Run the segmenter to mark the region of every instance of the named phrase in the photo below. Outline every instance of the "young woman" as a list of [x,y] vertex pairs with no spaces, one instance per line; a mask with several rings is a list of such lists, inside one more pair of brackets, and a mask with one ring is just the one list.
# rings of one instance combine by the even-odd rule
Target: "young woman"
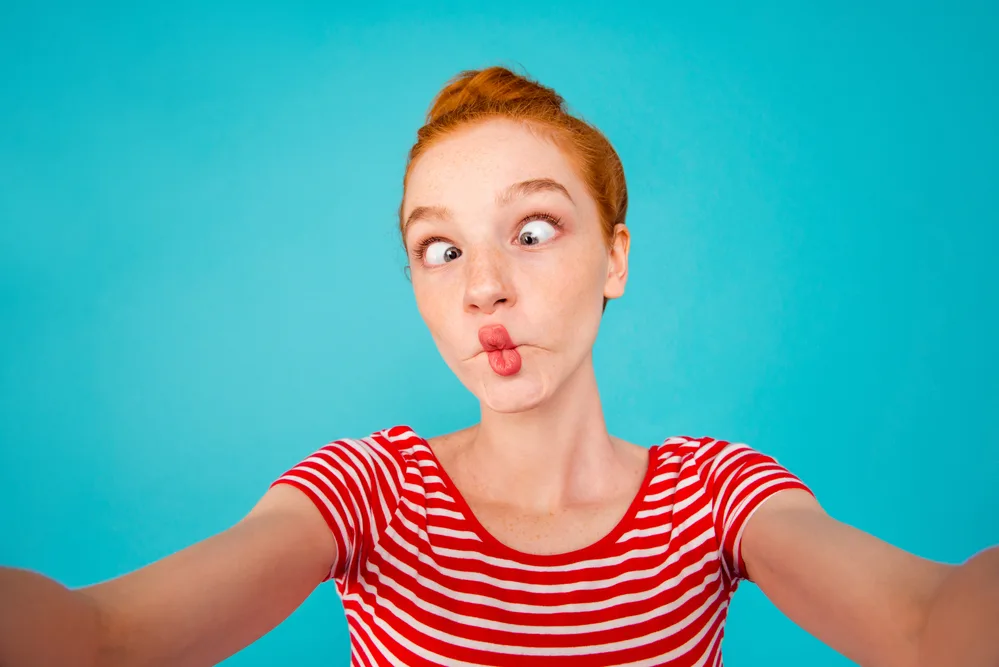
[[210,665],[241,649],[289,615],[322,580],[333,579],[346,608],[355,665],[718,665],[728,602],[741,580],[752,580],[791,619],[862,666],[995,665],[999,652],[994,634],[999,616],[999,551],[991,548],[959,567],[923,560],[828,517],[804,484],[775,460],[746,446],[706,437],[673,436],[647,449],[608,434],[592,365],[592,350],[606,302],[623,295],[628,276],[627,192],[620,160],[600,131],[568,114],[557,93],[501,67],[461,73],[438,94],[409,157],[399,218],[416,301],[443,359],[481,404],[481,421],[465,430],[428,440],[404,425],[330,443],[277,479],[250,514],[229,530],[130,574],[74,592],[32,572],[4,570],[0,656],[2,665]]

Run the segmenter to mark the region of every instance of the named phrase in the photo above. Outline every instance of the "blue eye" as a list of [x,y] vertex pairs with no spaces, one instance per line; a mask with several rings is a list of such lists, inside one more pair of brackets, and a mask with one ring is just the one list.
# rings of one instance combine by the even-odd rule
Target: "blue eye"
[[439,265],[453,261],[461,256],[461,251],[451,243],[441,241],[432,243],[426,247],[423,253],[424,262],[428,265]]
[[518,236],[518,241],[521,245],[530,246],[538,245],[547,241],[554,237],[556,230],[555,226],[550,222],[543,220],[535,220],[528,223],[522,227]]

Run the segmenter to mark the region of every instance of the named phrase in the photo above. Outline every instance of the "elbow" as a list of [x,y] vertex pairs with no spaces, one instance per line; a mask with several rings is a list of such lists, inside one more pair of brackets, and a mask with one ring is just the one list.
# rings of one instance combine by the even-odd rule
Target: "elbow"
[[100,658],[101,629],[100,610],[87,596],[39,573],[28,570],[0,567],[0,665],[34,666],[63,665],[77,667],[95,667],[104,665]]
[[926,606],[924,621],[918,634],[915,667],[992,667],[999,664],[999,636],[995,619],[999,618],[999,545],[980,552],[961,565],[948,567]]
[[87,587],[73,590],[74,594],[88,610],[91,641],[88,654],[94,657],[86,663],[88,667],[125,667],[118,654],[114,649],[112,626],[110,616],[100,602],[99,598],[91,594]]

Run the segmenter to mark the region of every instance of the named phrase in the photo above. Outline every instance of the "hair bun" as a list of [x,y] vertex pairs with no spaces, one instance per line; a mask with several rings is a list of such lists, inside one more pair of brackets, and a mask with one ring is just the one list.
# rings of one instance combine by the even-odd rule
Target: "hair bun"
[[449,115],[459,112],[467,114],[513,111],[527,107],[536,111],[545,110],[554,115],[567,113],[564,99],[552,89],[544,86],[527,77],[500,66],[494,66],[480,70],[466,70],[453,77],[435,97],[427,114],[426,123],[430,125]]

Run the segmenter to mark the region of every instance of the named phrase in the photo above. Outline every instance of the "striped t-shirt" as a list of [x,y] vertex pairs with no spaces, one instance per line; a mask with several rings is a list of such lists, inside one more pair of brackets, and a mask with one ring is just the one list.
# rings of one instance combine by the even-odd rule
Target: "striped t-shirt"
[[638,494],[617,526],[597,542],[568,554],[529,555],[502,544],[482,528],[424,440],[407,426],[396,426],[360,439],[346,439],[328,443],[274,482],[294,485],[310,497],[327,521],[336,542],[338,561],[325,580],[334,579],[347,616],[353,665],[532,665],[586,667],[613,665],[722,665],[720,644],[730,599],[745,572],[739,543],[747,520],[766,497],[785,488],[809,489],[775,460],[744,445],[705,437],[674,436],[650,448],[648,469]]

